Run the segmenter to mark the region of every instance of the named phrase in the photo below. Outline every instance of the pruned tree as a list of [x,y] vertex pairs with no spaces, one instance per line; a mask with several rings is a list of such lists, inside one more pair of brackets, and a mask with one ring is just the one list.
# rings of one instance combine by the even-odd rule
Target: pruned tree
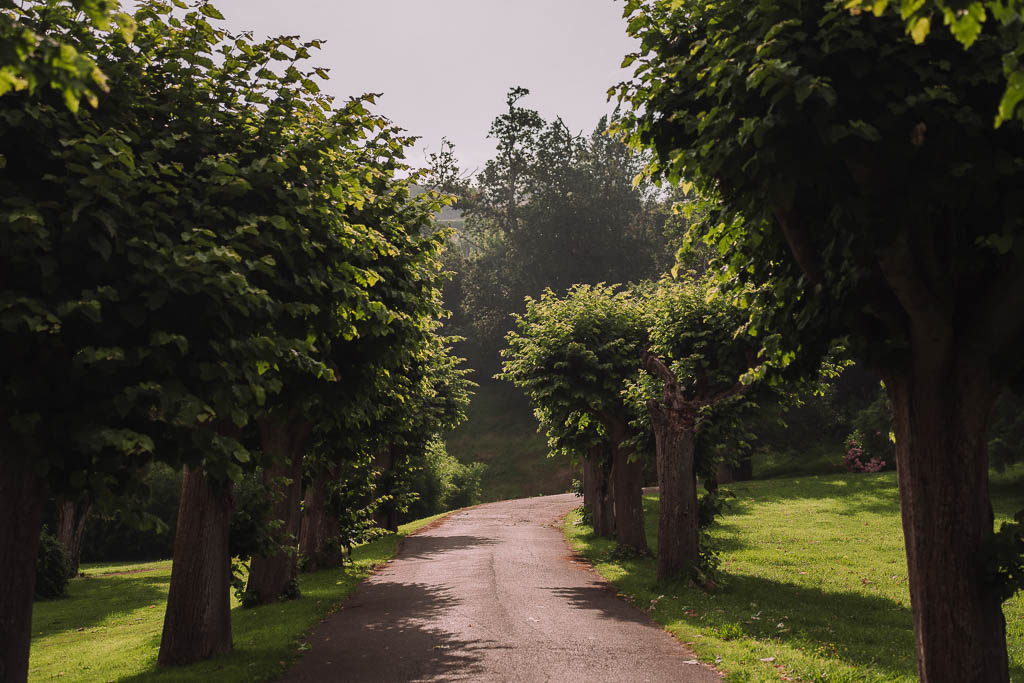
[[[114,500],[137,481],[138,468],[155,458],[184,469],[170,593],[159,662],[186,663],[231,650],[229,538],[233,481],[261,463],[253,429],[259,423],[270,441],[284,428],[301,431],[304,422],[278,416],[310,416],[341,381],[330,361],[342,351],[335,345],[359,334],[386,350],[389,336],[404,325],[422,328],[415,310],[436,311],[441,236],[417,234],[433,213],[433,199],[411,203],[406,182],[394,179],[406,139],[367,109],[364,97],[337,108],[317,90],[316,71],[302,66],[317,42],[232,36],[210,23],[221,14],[204,2],[170,17],[168,4],[148,1],[136,10],[134,43],[85,27],[53,2],[52,38],[89,56],[109,79],[110,91],[95,110],[82,108],[76,116],[47,88],[26,89],[0,97],[0,131],[5,141],[0,209],[9,228],[0,233],[0,345],[10,353],[0,375],[5,388],[0,400],[0,502],[10,521],[0,535],[0,560],[5,578],[0,594],[0,679],[20,680],[27,670],[32,572],[42,502],[51,496],[71,500],[85,492],[100,506]],[[294,386],[317,389],[308,403],[295,400]]]
[[[642,504],[642,461],[633,454],[627,442],[631,438],[630,409],[623,396],[625,382],[639,372],[640,353],[646,342],[646,332],[640,308],[633,297],[604,285],[576,285],[563,298],[548,289],[538,299],[526,298],[526,312],[516,317],[517,330],[508,334],[508,348],[503,350],[504,370],[500,377],[522,388],[535,407],[542,428],[555,443],[567,437],[579,444],[580,435],[599,434],[606,440],[611,452],[616,541],[620,546],[638,551],[647,550]],[[601,442],[590,437],[591,446]]]
[[757,284],[752,330],[762,334],[770,357],[795,370],[813,368],[835,339],[845,338],[853,355],[883,376],[893,407],[902,515],[921,680],[1008,680],[1005,628],[1001,607],[1006,577],[992,569],[1015,560],[1001,557],[994,537],[985,431],[992,405],[1004,386],[1021,379],[1024,361],[1017,352],[1024,327],[1024,193],[1024,130],[1016,119],[993,129],[991,111],[1002,95],[1002,56],[1017,44],[986,25],[966,52],[951,36],[933,33],[923,45],[912,44],[898,18],[850,14],[840,2],[804,3],[781,0],[758,4],[659,1],[626,3],[631,33],[642,40],[633,81],[618,88],[619,96],[635,108],[624,126],[634,145],[655,150],[652,173],[675,184],[687,178],[710,203],[708,217],[698,235],[721,250],[737,288]]
[[730,297],[716,289],[708,278],[701,279],[663,280],[647,295],[644,304],[651,344],[642,353],[642,366],[657,383],[646,388],[646,405],[655,436],[660,501],[658,535],[657,578],[664,580],[686,573],[700,573],[701,551],[699,540],[700,513],[696,477],[702,473],[706,480],[714,478],[715,463],[710,453],[698,453],[698,432],[712,417],[714,407],[749,390],[752,385],[741,380],[758,361],[756,341],[740,332],[748,316]]

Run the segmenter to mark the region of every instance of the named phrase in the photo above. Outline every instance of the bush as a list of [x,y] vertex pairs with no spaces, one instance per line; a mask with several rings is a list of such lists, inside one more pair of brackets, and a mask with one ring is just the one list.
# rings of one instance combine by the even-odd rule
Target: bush
[[864,448],[864,438],[861,430],[857,429],[847,437],[845,444],[846,448],[845,459],[847,469],[851,472],[879,472],[886,467],[887,462],[877,455],[870,455]]
[[879,388],[871,403],[856,413],[851,421],[854,429],[860,432],[862,445],[866,459],[883,461],[894,463],[894,448],[891,404],[884,389]]
[[426,517],[453,509],[478,504],[482,498],[482,478],[487,466],[483,463],[463,464],[447,452],[444,442],[439,437],[428,442],[424,455],[421,468],[412,474],[409,483],[411,491],[418,498],[408,506],[407,512],[403,515],[404,521]]
[[64,596],[69,581],[70,565],[65,548],[61,542],[49,532],[47,527],[43,527],[36,564],[35,599],[39,600],[56,598]]

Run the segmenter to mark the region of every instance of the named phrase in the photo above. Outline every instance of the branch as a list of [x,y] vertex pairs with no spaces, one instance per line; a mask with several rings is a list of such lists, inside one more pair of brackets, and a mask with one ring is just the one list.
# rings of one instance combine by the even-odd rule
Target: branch
[[729,388],[711,396],[711,397],[701,402],[704,405],[711,405],[727,398],[737,395],[743,394],[750,390],[753,384],[744,384],[740,381],[737,381],[734,385]]
[[658,357],[651,353],[649,349],[644,349],[641,353],[642,366],[653,375],[663,380],[668,385],[677,383],[676,377],[666,365]]
[[932,294],[914,264],[913,256],[910,252],[907,237],[903,235],[889,247],[877,249],[876,254],[883,277],[910,319],[912,324],[924,323],[930,328],[942,327],[950,325],[950,315],[944,308],[941,301]]
[[789,246],[798,266],[812,284],[822,284],[824,280],[823,268],[820,257],[811,244],[806,232],[798,221],[794,221],[790,213],[780,208],[775,208],[773,211],[780,226],[785,240]]

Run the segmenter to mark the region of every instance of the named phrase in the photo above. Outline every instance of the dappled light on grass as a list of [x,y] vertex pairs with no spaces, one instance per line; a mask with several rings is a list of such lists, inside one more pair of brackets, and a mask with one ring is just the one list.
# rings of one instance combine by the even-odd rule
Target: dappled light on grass
[[29,680],[96,681],[138,681],[161,680],[188,681],[253,681],[274,679],[281,674],[307,646],[305,636],[318,621],[333,611],[377,565],[394,556],[401,537],[442,516],[438,515],[401,526],[400,535],[387,536],[353,549],[353,565],[298,576],[303,598],[245,610],[238,608],[237,600],[232,599],[233,653],[189,666],[158,670],[156,664],[172,563],[168,561],[133,564],[84,566],[85,578],[72,579],[67,598],[37,603],[34,608]]
[[[600,573],[613,582],[619,591],[694,648],[703,661],[714,662],[721,657],[718,667],[742,680],[790,679],[844,681],[916,681],[914,643],[895,472],[875,474],[839,475],[736,483],[727,487],[734,496],[713,535],[721,553],[723,586],[712,595],[679,582],[657,585],[653,559],[610,560],[613,541],[593,537],[588,527],[576,526],[572,515],[565,528],[574,547],[592,560]],[[1024,599],[1018,595],[1005,604],[1012,678],[1024,677]],[[645,497],[648,538],[653,547],[656,536],[658,496]],[[997,524],[1019,507],[1019,500],[996,498]],[[997,494],[1014,490],[1009,478],[993,488]]]

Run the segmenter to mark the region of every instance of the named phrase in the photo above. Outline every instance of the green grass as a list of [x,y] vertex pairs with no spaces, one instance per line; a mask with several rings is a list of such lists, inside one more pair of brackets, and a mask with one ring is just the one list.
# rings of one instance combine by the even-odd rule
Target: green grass
[[525,398],[513,387],[506,383],[488,380],[478,380],[480,384],[467,411],[468,420],[445,438],[447,451],[464,463],[483,462],[488,465],[482,480],[483,498],[484,502],[566,492],[575,473],[565,458],[546,458],[547,448],[545,437],[537,432],[537,423]]
[[283,673],[306,645],[304,639],[313,626],[334,610],[376,566],[394,556],[401,538],[443,515],[438,515],[401,526],[399,534],[387,536],[353,550],[353,565],[299,576],[302,599],[244,610],[232,599],[233,653],[189,666],[157,670],[156,662],[171,571],[171,561],[130,564],[84,565],[85,577],[72,580],[66,598],[34,604],[29,680],[96,681],[254,681],[271,679]]
[[[599,573],[617,586],[621,593],[646,610],[678,638],[691,646],[702,660],[716,664],[733,681],[801,680],[854,681],[915,681],[915,653],[895,473],[836,475],[737,483],[728,487],[735,496],[714,535],[721,552],[724,583],[714,594],[678,583],[656,586],[654,559],[608,560],[614,542],[594,537],[588,528],[577,524],[578,516],[569,516],[565,529],[573,547],[590,559]],[[1024,596],[1018,595],[1005,604],[1012,680],[1024,681]],[[992,485],[997,521],[1007,520],[1024,505],[1016,472],[995,477]],[[646,496],[648,543],[656,546],[658,497]]]

